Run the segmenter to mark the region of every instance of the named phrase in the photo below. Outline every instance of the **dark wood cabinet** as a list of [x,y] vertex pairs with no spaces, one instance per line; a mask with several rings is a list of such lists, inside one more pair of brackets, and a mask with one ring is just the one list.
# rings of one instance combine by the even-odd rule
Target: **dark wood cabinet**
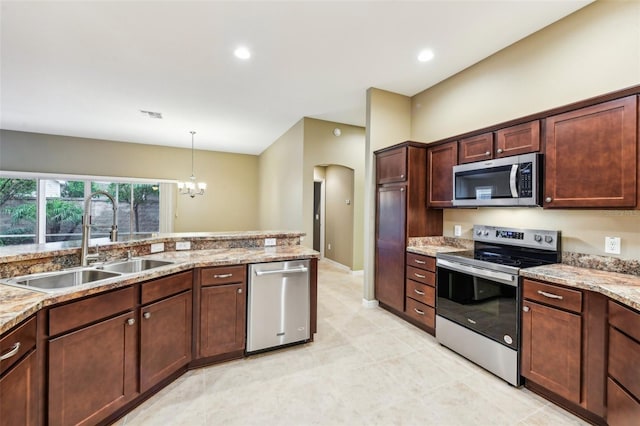
[[427,153],[427,177],[428,185],[427,194],[428,198],[427,203],[428,207],[433,208],[443,208],[452,206],[453,194],[453,166],[457,164],[458,158],[458,145],[455,141],[442,144],[428,148]]
[[98,423],[133,399],[137,394],[137,328],[135,311],[131,311],[52,339],[49,344],[49,384],[48,425],[66,425],[75,424],[89,425]]
[[527,279],[523,279],[523,288],[521,373],[526,379],[526,386],[579,415],[595,423],[602,423],[606,414],[606,350],[607,332],[606,328],[607,306],[607,298],[601,294],[569,288],[553,284]]
[[402,182],[407,180],[407,153],[408,147],[399,147],[401,148],[380,153],[376,158],[376,180],[377,184],[384,184],[398,182]]
[[407,253],[406,272],[406,301],[405,314],[411,319],[413,323],[424,329],[431,334],[435,334],[435,262],[435,258],[413,253]]
[[192,334],[192,294],[191,290],[142,307],[141,311],[140,336],[140,391],[144,392],[188,364],[191,360]]
[[0,354],[2,358],[0,362],[0,424],[10,426],[39,425],[39,408],[40,394],[39,385],[41,377],[41,373],[38,368],[36,353],[36,318],[31,318],[7,333],[0,340]]
[[198,320],[197,353],[199,358],[207,358],[225,356],[236,357],[241,355],[245,348],[246,338],[246,266],[238,266],[211,268],[205,268],[200,271],[199,311]]
[[541,144],[540,141],[540,122],[535,120],[495,131],[495,157],[498,158],[540,151]]
[[[405,300],[405,267],[407,238],[434,235],[442,235],[442,210],[427,209],[426,194],[426,186],[428,181],[426,168],[427,154],[426,145],[408,142],[402,144],[376,151],[376,172],[390,168],[384,164],[394,158],[396,163],[402,163],[400,158],[404,157],[406,179],[400,182],[381,184],[377,186],[375,249],[375,289],[376,297],[382,306],[390,309],[397,314],[404,314]],[[378,176],[377,182],[382,183],[386,182]]]
[[607,423],[613,426],[636,425],[640,416],[640,313],[609,300],[609,338],[608,361],[607,400]]
[[637,96],[623,98],[587,107],[547,118],[545,129],[545,194],[544,208],[577,207],[611,208],[636,206],[638,150],[637,146],[638,130]]
[[488,132],[476,136],[460,139],[458,149],[458,164],[462,164],[485,160],[493,158],[494,148],[494,136],[493,132]]

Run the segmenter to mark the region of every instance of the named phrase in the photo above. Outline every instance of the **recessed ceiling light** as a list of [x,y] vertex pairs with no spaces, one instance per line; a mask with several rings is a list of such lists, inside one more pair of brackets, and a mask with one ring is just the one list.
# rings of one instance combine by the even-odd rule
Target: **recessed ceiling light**
[[425,49],[421,51],[420,51],[417,58],[419,62],[427,62],[433,59],[434,55],[433,51],[429,49]]
[[237,58],[245,60],[250,58],[251,57],[251,53],[248,48],[242,46],[235,49],[234,54]]

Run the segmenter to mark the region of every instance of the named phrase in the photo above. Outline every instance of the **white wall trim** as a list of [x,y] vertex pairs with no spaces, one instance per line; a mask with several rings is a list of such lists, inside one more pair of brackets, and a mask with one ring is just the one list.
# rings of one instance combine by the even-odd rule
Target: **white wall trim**
[[350,268],[347,266],[328,258],[324,257],[323,260],[325,262],[330,263],[340,269],[344,270],[348,272],[351,272],[351,268]]
[[364,270],[357,270],[353,271],[352,269],[352,275],[357,276],[364,276]]
[[378,300],[368,300],[363,298],[362,301],[363,308],[364,307],[370,309],[375,308],[379,306],[379,304]]

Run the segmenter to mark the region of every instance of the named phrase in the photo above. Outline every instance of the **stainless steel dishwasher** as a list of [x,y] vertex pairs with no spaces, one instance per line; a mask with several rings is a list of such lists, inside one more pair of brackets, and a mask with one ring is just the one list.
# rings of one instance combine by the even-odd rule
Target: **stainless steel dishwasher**
[[310,295],[309,260],[297,260],[291,261],[253,264],[249,264],[247,331],[247,344],[246,353],[255,352],[295,343],[301,343],[310,340]]

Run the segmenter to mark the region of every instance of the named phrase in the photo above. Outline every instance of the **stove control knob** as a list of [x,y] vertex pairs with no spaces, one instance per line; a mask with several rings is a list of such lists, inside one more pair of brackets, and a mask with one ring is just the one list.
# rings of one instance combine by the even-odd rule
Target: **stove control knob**
[[544,239],[546,243],[552,243],[553,241],[553,237],[549,235],[546,235]]
[[535,234],[534,236],[534,240],[537,242],[541,242],[542,240],[542,236],[538,234]]
[[477,230],[476,233],[479,237],[480,236],[482,235],[482,231],[481,230]]
[[483,236],[487,236],[485,237],[489,236],[489,231],[487,230],[485,230],[483,234],[485,235]]

